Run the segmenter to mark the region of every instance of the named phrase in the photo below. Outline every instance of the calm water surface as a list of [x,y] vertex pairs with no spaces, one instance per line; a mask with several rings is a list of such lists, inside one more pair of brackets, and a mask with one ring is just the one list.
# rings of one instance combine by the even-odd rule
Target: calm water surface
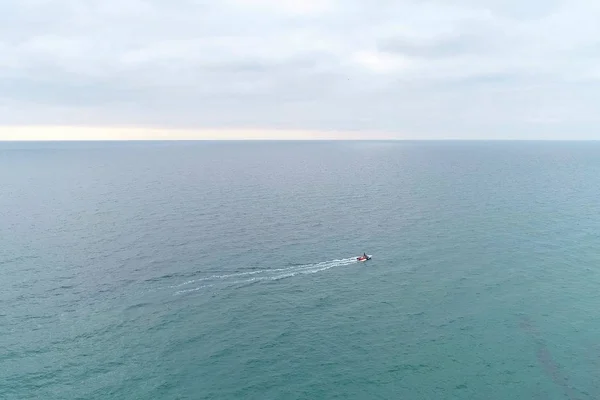
[[[600,389],[600,143],[539,142],[434,142],[180,143],[0,143],[0,399],[502,399],[599,399]],[[365,252],[374,256],[368,263],[357,263],[354,257]]]

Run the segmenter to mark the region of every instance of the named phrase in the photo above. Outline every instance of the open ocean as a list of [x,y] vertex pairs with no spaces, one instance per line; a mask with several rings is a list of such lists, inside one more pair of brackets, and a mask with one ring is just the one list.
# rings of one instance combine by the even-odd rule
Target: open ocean
[[[0,143],[0,399],[44,399],[260,399],[433,399],[600,399],[600,142],[404,142],[162,142]],[[364,264],[354,259],[364,252],[374,257]]]

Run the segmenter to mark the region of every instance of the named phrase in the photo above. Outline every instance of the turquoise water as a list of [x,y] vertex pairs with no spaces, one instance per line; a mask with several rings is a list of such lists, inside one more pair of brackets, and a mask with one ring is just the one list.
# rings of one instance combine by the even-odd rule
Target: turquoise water
[[[438,142],[158,143],[0,143],[0,399],[389,399],[600,399],[600,144],[559,142]],[[374,257],[366,263],[356,263],[354,257],[366,252]]]

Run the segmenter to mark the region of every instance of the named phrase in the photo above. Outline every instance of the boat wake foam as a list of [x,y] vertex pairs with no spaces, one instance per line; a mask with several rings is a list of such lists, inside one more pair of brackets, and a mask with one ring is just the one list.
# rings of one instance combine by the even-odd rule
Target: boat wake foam
[[[313,274],[333,268],[358,263],[356,257],[339,259],[311,264],[298,265],[284,268],[263,269],[252,271],[208,276],[190,280],[169,287],[179,289],[175,294],[181,294],[198,291],[210,287],[219,286],[223,287],[238,286],[243,286],[263,281],[276,281],[304,274]],[[201,285],[193,288],[186,288],[194,284],[199,284]]]

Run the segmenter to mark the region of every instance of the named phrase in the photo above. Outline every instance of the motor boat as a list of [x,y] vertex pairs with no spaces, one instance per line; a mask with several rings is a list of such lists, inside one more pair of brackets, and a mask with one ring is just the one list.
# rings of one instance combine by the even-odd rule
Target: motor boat
[[373,257],[370,255],[363,254],[362,256],[357,257],[357,259],[359,262],[363,262],[371,259]]

